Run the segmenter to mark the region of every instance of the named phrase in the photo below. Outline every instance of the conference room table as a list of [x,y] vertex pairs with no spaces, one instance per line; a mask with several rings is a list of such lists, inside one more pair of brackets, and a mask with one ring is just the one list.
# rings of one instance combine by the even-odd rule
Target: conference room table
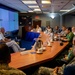
[[[20,69],[22,70],[30,67],[35,66],[39,64],[41,64],[45,62],[53,60],[59,53],[60,55],[60,51],[61,53],[65,47],[69,44],[68,42],[64,42],[62,46],[60,45],[60,41],[54,41],[50,44],[52,44],[52,46],[49,46],[45,45],[46,50],[44,51],[42,52],[44,53],[38,53],[40,54],[36,53],[36,52],[33,46],[32,49],[27,51],[26,52],[25,54],[21,54],[21,52],[12,53],[11,56],[11,63],[10,61],[9,66]],[[46,43],[50,37],[49,35],[45,34],[43,32],[41,33],[40,34],[39,38],[44,42],[42,43]]]

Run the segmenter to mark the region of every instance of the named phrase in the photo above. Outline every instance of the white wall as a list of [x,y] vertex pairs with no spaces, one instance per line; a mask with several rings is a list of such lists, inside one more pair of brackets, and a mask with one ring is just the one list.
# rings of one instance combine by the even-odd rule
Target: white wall
[[41,15],[33,15],[33,21],[35,18],[35,16],[39,16],[39,19],[42,21],[41,26],[46,26],[46,21],[50,21],[50,26],[52,27],[56,26],[54,25],[60,26],[60,15],[58,14],[57,13],[54,19],[51,18],[49,14],[47,15],[48,14],[43,14]]
[[[54,19],[51,18],[49,13],[48,15],[46,14],[20,14],[23,15],[28,16],[32,16],[32,20],[34,20],[36,16],[39,16],[39,19],[42,21],[41,26],[46,26],[46,21],[50,21],[50,26],[53,28],[55,25],[60,26],[60,16],[57,12],[56,15]],[[19,35],[22,36],[22,27],[24,26],[20,26],[19,29]]]
[[69,14],[70,15],[65,15],[63,18],[63,25],[67,26],[65,27],[70,27],[75,26],[75,15],[71,15]]

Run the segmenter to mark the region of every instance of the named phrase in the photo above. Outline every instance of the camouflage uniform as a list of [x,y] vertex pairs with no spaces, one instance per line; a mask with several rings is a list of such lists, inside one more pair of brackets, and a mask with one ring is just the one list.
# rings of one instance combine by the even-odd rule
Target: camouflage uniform
[[53,69],[45,67],[41,67],[32,75],[51,75],[51,74],[53,71]]
[[54,72],[55,69],[45,67],[41,67],[32,75],[63,75],[63,71],[64,71],[65,64],[61,67],[57,67],[60,68],[56,71],[58,72]]
[[0,64],[0,75],[27,75],[25,73],[20,70],[9,67],[7,64]]
[[68,66],[72,66],[75,65],[75,57],[71,60],[72,61],[65,66],[65,63],[63,66],[59,67],[59,68],[56,73],[57,74],[54,74],[54,69],[49,68],[45,67],[40,67],[33,75],[63,75],[64,69],[64,68]]

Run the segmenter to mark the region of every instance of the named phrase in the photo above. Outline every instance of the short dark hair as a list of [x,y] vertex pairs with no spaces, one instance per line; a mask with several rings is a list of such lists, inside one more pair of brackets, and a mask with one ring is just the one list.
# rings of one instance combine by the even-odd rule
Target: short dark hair
[[48,27],[50,27],[50,25],[45,26]]
[[72,31],[71,27],[66,28],[71,32]]
[[0,63],[9,63],[11,61],[11,57],[9,48],[5,43],[1,43],[0,46]]

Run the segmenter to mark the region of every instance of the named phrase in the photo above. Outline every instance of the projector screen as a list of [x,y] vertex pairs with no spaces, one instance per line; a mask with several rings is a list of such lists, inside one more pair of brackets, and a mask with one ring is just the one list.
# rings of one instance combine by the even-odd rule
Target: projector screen
[[5,31],[9,31],[18,30],[19,28],[19,27],[18,23],[19,25],[18,20],[18,12],[5,9],[1,8],[0,9],[0,28],[3,27],[4,27]]

